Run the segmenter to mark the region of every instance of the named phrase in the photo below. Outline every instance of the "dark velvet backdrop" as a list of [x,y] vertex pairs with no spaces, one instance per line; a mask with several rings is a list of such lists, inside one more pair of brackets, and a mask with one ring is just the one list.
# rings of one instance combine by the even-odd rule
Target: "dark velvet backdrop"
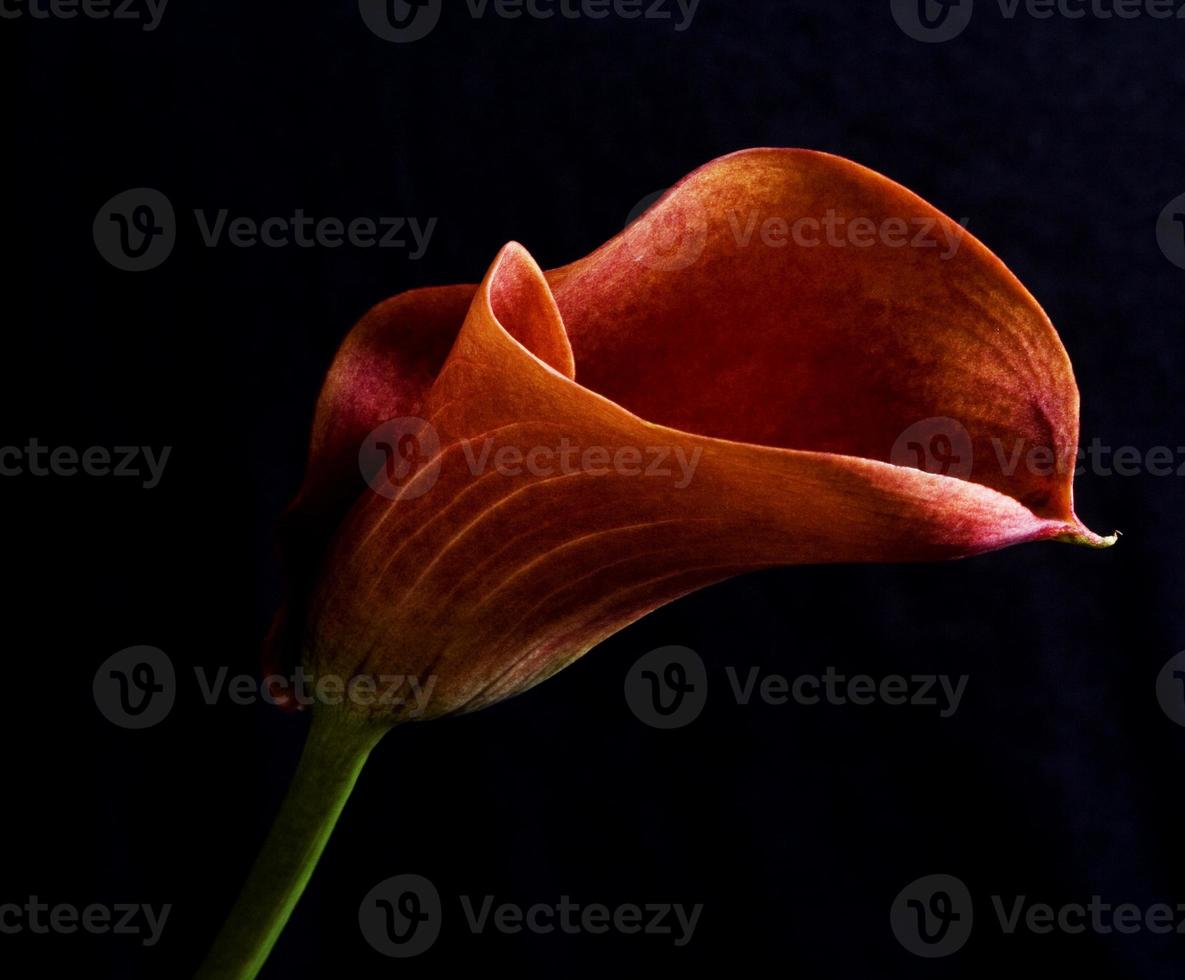
[[[389,43],[368,28],[355,2],[173,2],[150,31],[145,20],[33,17],[25,2],[7,1],[1,24],[6,95],[3,445],[173,447],[158,487],[127,478],[2,478],[6,578],[1,902],[172,904],[158,944],[130,935],[0,933],[0,973],[30,977],[68,962],[96,977],[184,977],[198,964],[270,822],[298,753],[305,725],[266,706],[204,705],[192,681],[194,666],[250,673],[279,588],[271,534],[300,476],[314,397],[336,346],[355,318],[380,298],[417,285],[477,280],[504,241],[521,240],[546,268],[580,257],[618,231],[636,202],[711,158],[748,145],[804,146],[840,153],[897,179],[970,227],[1015,271],[1049,311],[1073,360],[1082,394],[1083,441],[1185,454],[1183,269],[1158,246],[1157,217],[1185,188],[1185,19],[1006,16],[994,0],[979,0],[968,28],[945,43],[919,43],[895,22],[888,0],[702,0],[687,26],[673,1],[667,19],[476,17],[450,0],[435,31],[414,43]],[[1184,903],[1185,732],[1157,700],[1157,674],[1184,645],[1182,476],[1134,475],[1085,474],[1075,486],[1087,524],[1127,535],[1108,553],[1038,544],[951,565],[797,568],[743,577],[671,605],[623,632],[541,688],[471,718],[400,729],[378,749],[264,977],[447,976],[466,966],[526,977],[601,977],[610,969],[860,978],[993,977],[1007,971],[1154,980],[1185,975],[1185,936],[1003,932],[991,896],[1040,902]],[[722,682],[725,666],[775,672],[970,675],[965,697],[952,718],[921,706],[738,706]],[[669,935],[471,934],[457,896],[520,902],[704,903],[692,942],[677,948]],[[299,209],[312,216],[411,216],[438,221],[421,258],[397,249],[204,246],[193,209],[263,218]],[[359,900],[374,883],[404,871],[428,876],[447,903],[442,939],[424,956],[395,962],[370,949],[357,927]],[[670,643],[695,648],[719,690],[696,723],[668,732],[642,725],[622,698],[623,676],[642,653]],[[136,643],[162,648],[187,680],[168,719],[142,732],[112,726],[92,699],[92,676],[106,657]],[[965,949],[932,961],[908,953],[890,929],[890,903],[913,880],[939,872],[959,877],[975,899],[974,928]],[[115,269],[96,249],[91,222],[113,194],[143,186],[163,192],[179,215],[176,249],[158,268],[135,274]]]

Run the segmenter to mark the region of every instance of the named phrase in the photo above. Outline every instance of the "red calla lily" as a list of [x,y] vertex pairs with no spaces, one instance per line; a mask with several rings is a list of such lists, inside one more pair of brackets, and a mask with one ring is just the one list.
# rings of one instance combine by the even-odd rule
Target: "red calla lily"
[[[1105,545],[1073,515],[1071,477],[1077,449],[1078,397],[1068,358],[1046,315],[1000,261],[961,227],[900,186],[848,161],[820,153],[773,149],[741,152],[710,163],[683,180],[626,231],[585,259],[545,275],[516,243],[503,248],[481,285],[414,290],[368,313],[341,348],[320,400],[306,482],[289,516],[290,551],[298,565],[296,595],[272,634],[272,670],[305,656],[315,671],[437,675],[432,715],[483,706],[549,675],[634,619],[677,596],[745,569],[788,563],[926,560],[964,556],[1047,537]],[[376,493],[361,479],[358,452],[375,428],[394,418],[396,434],[431,442],[433,457],[413,460],[400,493]],[[894,464],[901,434],[927,420],[947,420],[965,439],[965,479]],[[826,220],[908,229],[892,240],[835,239],[812,245],[768,235],[772,221],[822,231]],[[1057,465],[1008,469],[1000,461],[1015,447],[1045,450]],[[564,474],[556,461],[565,443],[579,460],[587,450],[610,462]],[[513,450],[536,453],[534,467],[491,464]],[[680,486],[678,461],[697,463],[687,486]]]
[[[1071,483],[1078,438],[1078,394],[1066,352],[1038,303],[984,245],[921,199],[880,175],[832,155],[762,148],[721,158],[690,174],[621,234],[578,263],[544,273],[520,244],[503,247],[480,284],[409,291],[374,308],[344,341],[320,397],[305,482],[285,521],[284,540],[291,594],[268,639],[268,670],[281,673],[301,661],[314,675],[415,677],[432,694],[427,704],[316,706],[307,766],[341,768],[320,824],[307,820],[309,780],[300,778],[280,821],[211,960],[211,976],[250,976],[274,940],[371,745],[395,722],[477,709],[524,690],[566,666],[608,636],[667,601],[745,570],[794,563],[930,560],[961,557],[1044,538],[1108,546],[1074,516]],[[1003,466],[1002,455],[1040,450],[1049,466]],[[303,876],[283,868],[283,854],[296,846],[305,857]]]

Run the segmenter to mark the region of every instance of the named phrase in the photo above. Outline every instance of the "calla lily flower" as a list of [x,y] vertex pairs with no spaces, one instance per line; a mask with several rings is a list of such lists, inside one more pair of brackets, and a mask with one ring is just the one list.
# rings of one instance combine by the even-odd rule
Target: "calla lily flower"
[[1067,355],[1045,312],[999,260],[961,226],[889,179],[835,156],[798,150],[758,149],[721,157],[685,178],[618,236],[582,260],[547,273],[515,242],[501,249],[480,284],[416,290],[390,299],[367,314],[342,344],[320,397],[305,480],[283,526],[290,593],[266,644],[268,673],[283,674],[302,663],[313,676],[414,678],[427,701],[345,698],[340,706],[315,705],[310,740],[293,791],[204,976],[254,976],[298,896],[369,749],[395,723],[476,710],[528,689],[658,606],[737,573],[784,564],[948,560],[1042,539],[1109,546],[1074,515],[1072,487],[1078,435],[1078,393]]

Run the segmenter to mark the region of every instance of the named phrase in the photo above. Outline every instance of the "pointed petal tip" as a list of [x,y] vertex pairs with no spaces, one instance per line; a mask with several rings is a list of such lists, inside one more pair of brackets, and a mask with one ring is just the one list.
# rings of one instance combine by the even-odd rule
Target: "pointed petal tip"
[[1065,543],[1096,549],[1106,549],[1114,546],[1123,534],[1117,530],[1106,536],[1102,536],[1092,531],[1076,519],[1075,523],[1068,525],[1066,530],[1055,536],[1054,540]]

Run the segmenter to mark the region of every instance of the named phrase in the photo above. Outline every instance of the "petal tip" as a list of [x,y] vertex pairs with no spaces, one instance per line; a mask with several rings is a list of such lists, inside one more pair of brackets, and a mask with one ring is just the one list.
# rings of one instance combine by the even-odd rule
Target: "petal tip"
[[1117,530],[1106,536],[1098,535],[1080,523],[1068,527],[1065,531],[1057,535],[1054,540],[1065,543],[1096,549],[1106,549],[1114,546],[1123,534]]

